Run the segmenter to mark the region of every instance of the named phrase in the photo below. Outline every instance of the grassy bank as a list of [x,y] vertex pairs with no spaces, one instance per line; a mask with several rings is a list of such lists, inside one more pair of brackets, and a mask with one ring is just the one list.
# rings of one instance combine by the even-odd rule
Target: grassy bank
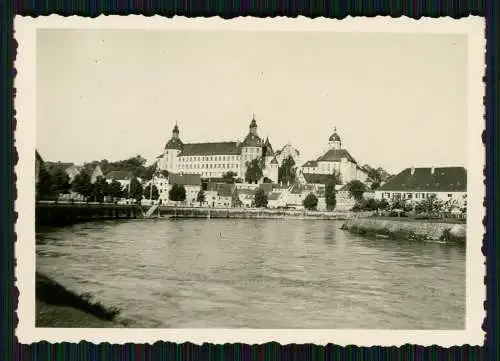
[[120,327],[115,320],[119,312],[117,308],[104,306],[98,302],[92,302],[89,296],[84,294],[78,295],[44,275],[36,272],[36,327]]
[[371,217],[367,218],[351,219],[344,222],[342,229],[353,233],[370,236],[376,236],[393,239],[404,239],[420,241],[430,240],[465,244],[466,240],[466,225],[457,223],[454,224],[445,222],[434,222],[427,220],[407,220],[403,218],[395,218],[397,219]]

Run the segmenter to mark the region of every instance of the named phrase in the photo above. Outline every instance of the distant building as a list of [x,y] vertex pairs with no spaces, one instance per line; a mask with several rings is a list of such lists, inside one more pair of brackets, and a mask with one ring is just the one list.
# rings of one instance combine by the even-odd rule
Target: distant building
[[210,207],[221,207],[226,208],[235,207],[239,202],[238,198],[237,191],[235,184],[219,183],[212,183],[212,182],[207,185],[207,189],[205,192],[205,198],[206,204]]
[[284,145],[281,149],[276,151],[276,158],[278,162],[279,166],[281,166],[283,161],[284,160],[291,156],[295,163],[297,167],[300,165],[300,153],[298,149],[294,147],[293,147],[291,143],[287,143],[289,144]]
[[305,180],[311,174],[332,175],[334,172],[340,175],[341,181],[344,184],[348,183],[353,180],[359,180],[363,182],[367,181],[367,173],[360,167],[356,161],[346,149],[342,148],[342,144],[340,136],[336,133],[336,127],[334,132],[329,139],[329,149],[322,155],[315,160],[310,160],[304,163],[301,168],[301,172]]
[[159,170],[166,170],[170,172],[181,174],[199,174],[203,179],[218,178],[222,178],[223,174],[230,171],[236,174],[237,178],[244,180],[246,171],[246,164],[256,158],[262,158],[264,162],[263,177],[267,177],[277,183],[278,173],[278,164],[271,146],[269,139],[263,140],[257,135],[257,124],[254,117],[249,125],[249,132],[241,143],[236,141],[203,143],[183,143],[179,136],[179,128],[176,123],[173,129],[171,139],[167,142],[163,154],[157,157],[157,162]]
[[45,167],[44,162],[38,151],[35,150],[35,184],[38,184],[40,171],[41,167]]
[[375,197],[378,199],[394,200],[395,199],[419,201],[434,195],[440,200],[444,201],[453,200],[461,204],[465,203],[467,192],[467,170],[463,167],[437,167],[417,168],[411,167],[404,170],[389,180],[379,188],[375,190]]
[[168,177],[167,184],[165,191],[163,191],[163,186],[158,198],[162,201],[162,204],[174,204],[176,203],[169,200],[169,191],[175,184],[183,186],[186,192],[186,198],[184,202],[181,203],[184,205],[193,206],[197,206],[197,196],[200,190],[202,184],[200,175],[196,174],[180,174],[170,173]]
[[[115,181],[116,181],[121,184],[122,189],[123,189],[129,186],[131,181],[134,177],[132,173],[124,171],[111,171],[107,173],[105,177],[107,182],[110,183],[114,180]],[[140,178],[138,181],[141,182]]]

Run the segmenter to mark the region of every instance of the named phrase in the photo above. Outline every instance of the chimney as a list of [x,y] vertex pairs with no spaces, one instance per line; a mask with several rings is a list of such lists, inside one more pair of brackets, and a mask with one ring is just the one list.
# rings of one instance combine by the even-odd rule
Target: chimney
[[413,165],[411,168],[411,175],[414,175],[415,171],[415,167]]
[[433,175],[435,171],[435,168],[433,167],[431,167],[431,175]]

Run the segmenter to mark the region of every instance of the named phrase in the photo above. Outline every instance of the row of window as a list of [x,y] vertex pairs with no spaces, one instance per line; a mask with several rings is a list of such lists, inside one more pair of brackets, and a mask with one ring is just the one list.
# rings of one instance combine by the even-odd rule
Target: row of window
[[[222,177],[223,173],[224,172],[198,172],[180,171],[179,173],[180,175],[187,174],[198,174],[202,177]],[[236,171],[236,177],[238,177],[238,173]]]
[[[386,199],[392,198],[413,199],[413,198],[418,199],[423,199],[430,198],[430,196],[436,193],[393,193],[387,192],[382,194],[382,198],[388,198]],[[447,197],[450,198],[454,195],[451,194],[447,194]]]
[[232,169],[237,168],[240,166],[239,165],[235,163],[236,164],[181,164],[180,163],[179,168],[184,169],[196,169],[200,168],[204,169],[213,168]]
[[183,156],[179,157],[180,162],[204,161],[228,161],[233,160],[231,161],[238,160],[239,156],[235,155],[225,155],[219,156],[221,155],[217,156]]

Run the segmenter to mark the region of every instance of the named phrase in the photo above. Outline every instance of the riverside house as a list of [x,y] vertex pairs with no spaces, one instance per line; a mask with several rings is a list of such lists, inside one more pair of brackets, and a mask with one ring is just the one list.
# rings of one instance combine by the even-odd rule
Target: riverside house
[[175,184],[184,186],[186,193],[186,198],[184,202],[182,202],[183,205],[192,206],[196,206],[199,204],[196,200],[199,192],[201,188],[201,178],[199,174],[178,174],[170,173],[168,177],[168,182],[167,191],[161,192],[159,198],[163,204],[174,204],[176,203],[169,200],[169,192],[172,187]]
[[454,201],[461,205],[465,204],[467,192],[467,170],[463,167],[435,167],[419,168],[411,167],[404,170],[395,176],[375,191],[375,198],[391,200],[398,199],[404,200],[419,201],[429,197],[434,194],[437,199],[445,202],[450,201]]

